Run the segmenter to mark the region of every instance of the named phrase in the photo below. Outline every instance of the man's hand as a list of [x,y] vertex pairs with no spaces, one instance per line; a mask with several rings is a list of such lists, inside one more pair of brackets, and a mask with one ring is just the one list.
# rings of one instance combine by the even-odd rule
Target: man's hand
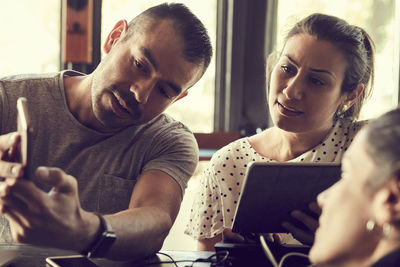
[[[295,223],[285,222],[282,223],[282,226],[286,229],[299,241],[304,244],[309,245],[313,245],[315,232],[319,225],[317,217],[321,214],[321,210],[317,203],[313,202],[309,204],[309,208],[313,215],[311,216],[301,211],[297,210],[293,211],[291,215],[296,221]],[[295,225],[299,223],[302,225]]]
[[23,169],[21,164],[17,162],[20,156],[19,150],[20,136],[15,132],[0,136],[0,176],[3,180],[6,177],[10,177],[14,178],[21,177]]
[[12,235],[15,241],[37,245],[48,246],[74,250],[78,251],[86,249],[98,229],[99,221],[96,215],[83,211],[80,207],[76,179],[59,169],[55,168],[39,167],[36,172],[36,176],[40,182],[50,186],[51,190],[47,193],[39,189],[30,181],[13,176],[6,177],[5,181],[0,184],[0,213],[6,215],[10,222]]

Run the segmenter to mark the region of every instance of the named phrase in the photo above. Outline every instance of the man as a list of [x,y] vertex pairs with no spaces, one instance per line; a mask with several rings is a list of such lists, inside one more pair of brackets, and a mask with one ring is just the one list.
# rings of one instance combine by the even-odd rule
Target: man
[[[195,170],[198,158],[197,145],[192,133],[183,125],[162,113],[171,104],[187,94],[187,90],[199,80],[208,66],[212,55],[212,50],[207,32],[201,22],[182,4],[164,4],[149,9],[128,23],[124,20],[119,21],[108,35],[104,45],[106,56],[92,74],[86,76],[71,70],[52,75],[10,77],[0,81],[1,128],[0,145],[0,177],[6,177],[0,186],[0,211],[8,219],[11,230],[12,240],[8,232],[7,220],[2,215],[1,222],[2,242],[15,241],[78,251],[89,256],[123,260],[147,256],[159,250],[177,215],[187,181]],[[20,139],[19,135],[12,133],[16,128],[16,99],[22,95],[28,99],[29,110],[34,129],[30,146],[31,152],[28,169],[13,161]],[[33,181],[23,179],[24,173],[31,177]]]

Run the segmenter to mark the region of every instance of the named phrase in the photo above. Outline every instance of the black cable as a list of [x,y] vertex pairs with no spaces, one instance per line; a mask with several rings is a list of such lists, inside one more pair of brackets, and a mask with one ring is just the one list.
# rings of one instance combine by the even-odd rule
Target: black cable
[[[206,258],[201,258],[194,260],[175,260],[169,255],[165,253],[161,252],[157,252],[156,254],[164,255],[165,256],[171,259],[170,261],[160,261],[154,262],[144,263],[136,267],[138,267],[149,266],[159,264],[166,264],[171,263],[178,267],[177,263],[189,262],[191,267],[193,267],[196,262],[210,262],[212,267],[213,266],[217,266],[223,263],[227,260],[229,255],[229,251],[220,251],[213,254]],[[218,260],[218,256],[222,256],[222,258]]]
[[[225,250],[214,253],[207,258],[200,258],[193,261],[191,266],[189,267],[193,267],[193,265],[197,262],[210,262],[211,264],[211,266],[218,266],[223,263],[228,259],[229,255],[229,251]],[[219,256],[222,255],[222,259],[218,260],[218,256]],[[216,258],[215,260],[212,258]]]
[[173,264],[176,266],[178,266],[177,263],[188,262],[193,262],[193,260],[180,260],[174,261],[176,260],[172,260],[170,261],[158,261],[154,262],[144,263],[140,265],[134,266],[138,267],[149,266],[153,265],[166,264],[172,263]]
[[165,256],[171,259],[172,263],[174,263],[175,266],[178,267],[178,266],[173,258],[169,255],[165,253],[161,252],[157,252],[156,254],[164,255]]

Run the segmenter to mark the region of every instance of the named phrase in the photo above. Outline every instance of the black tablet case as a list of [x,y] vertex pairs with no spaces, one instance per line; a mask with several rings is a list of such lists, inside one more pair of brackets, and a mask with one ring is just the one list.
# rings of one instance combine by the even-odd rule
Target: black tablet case
[[293,221],[289,213],[294,210],[308,210],[308,204],[316,200],[317,195],[338,181],[340,177],[340,164],[336,163],[259,163],[253,162],[248,167],[241,192],[233,223],[233,231],[237,233],[282,233],[288,231],[281,226],[282,221]]

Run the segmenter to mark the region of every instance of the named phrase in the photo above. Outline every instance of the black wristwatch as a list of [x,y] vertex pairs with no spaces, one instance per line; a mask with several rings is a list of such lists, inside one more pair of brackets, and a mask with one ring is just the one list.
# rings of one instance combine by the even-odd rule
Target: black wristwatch
[[115,241],[116,240],[116,236],[112,229],[111,224],[109,224],[105,218],[100,214],[98,213],[94,213],[99,217],[100,221],[100,228],[96,236],[96,237],[87,250],[81,252],[82,255],[86,255],[88,257],[95,258],[99,258],[104,257],[107,252]]

